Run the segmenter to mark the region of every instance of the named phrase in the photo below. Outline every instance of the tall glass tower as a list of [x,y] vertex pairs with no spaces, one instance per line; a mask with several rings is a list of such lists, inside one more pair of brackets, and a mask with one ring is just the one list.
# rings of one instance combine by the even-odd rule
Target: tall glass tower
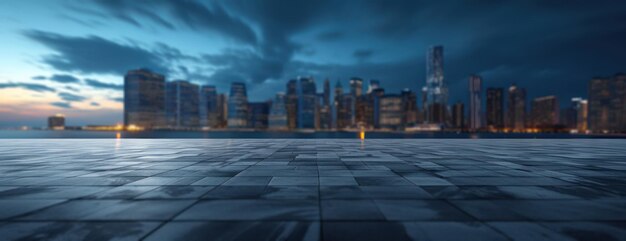
[[153,72],[147,69],[130,70],[124,77],[124,125],[128,127],[132,125],[148,129],[162,127],[165,125],[165,80],[164,76]]
[[231,87],[230,94],[228,100],[228,118],[227,122],[228,128],[246,128],[247,126],[248,103],[246,90],[245,83],[237,82],[232,82]]
[[179,128],[184,127],[195,127],[199,126],[199,86],[187,81],[178,80],[176,81],[166,83],[166,115],[167,125],[170,127],[175,127]]
[[316,92],[316,86],[314,80],[311,78],[306,78],[302,77],[304,78],[299,78],[298,84],[298,97],[297,120],[297,127],[300,129],[311,129],[315,128],[315,119],[316,101],[317,97]]
[[269,128],[277,130],[288,130],[287,112],[285,102],[286,97],[284,93],[280,92],[276,94],[276,95],[270,109],[269,120]]
[[218,118],[218,96],[216,87],[211,85],[206,85],[201,87],[200,94],[200,123],[202,126],[214,128],[218,127],[219,123]]
[[444,83],[443,56],[443,46],[433,46],[428,49],[426,60],[426,84],[425,88],[426,100],[425,111],[426,117],[425,119],[427,123],[441,124],[445,122],[446,110],[448,95],[448,90]]
[[482,128],[481,121],[481,96],[482,80],[480,76],[476,75],[471,75],[469,79],[469,94],[470,98],[469,115],[469,122],[471,130],[476,130]]

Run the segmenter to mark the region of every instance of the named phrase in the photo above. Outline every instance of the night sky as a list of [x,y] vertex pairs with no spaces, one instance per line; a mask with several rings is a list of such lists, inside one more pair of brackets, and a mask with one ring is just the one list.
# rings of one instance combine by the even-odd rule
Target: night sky
[[43,126],[47,116],[60,112],[67,115],[67,125],[112,124],[122,121],[123,75],[127,70],[146,67],[166,75],[167,80],[186,79],[196,83],[216,85],[220,92],[226,92],[231,82],[246,81],[250,100],[259,101],[271,98],[277,91],[284,91],[287,80],[300,76],[314,76],[320,92],[323,79],[330,78],[333,87],[338,79],[346,86],[350,77],[357,76],[365,80],[378,79],[389,94],[406,88],[418,91],[425,83],[425,54],[430,45],[444,45],[445,81],[450,90],[449,103],[468,100],[467,80],[470,74],[480,74],[484,80],[483,87],[506,87],[513,83],[526,88],[529,98],[553,94],[558,96],[562,106],[567,105],[571,97],[579,96],[586,97],[588,81],[595,76],[609,76],[626,70],[626,1],[416,1],[312,0],[308,1],[262,0],[186,1],[182,0],[160,1],[104,0],[100,1],[2,0],[0,4],[0,127],[27,125]]

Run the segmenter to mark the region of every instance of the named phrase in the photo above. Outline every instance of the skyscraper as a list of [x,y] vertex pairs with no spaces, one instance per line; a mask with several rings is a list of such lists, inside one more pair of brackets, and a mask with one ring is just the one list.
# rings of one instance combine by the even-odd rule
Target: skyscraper
[[286,97],[285,101],[287,113],[288,127],[290,129],[295,129],[297,126],[297,121],[298,99],[298,94],[297,90],[298,86],[297,80],[293,79],[289,80],[286,86]]
[[284,93],[280,92],[276,94],[276,95],[273,101],[270,109],[269,120],[269,128],[276,130],[288,130],[287,113],[285,102],[286,97]]
[[340,119],[338,119],[338,126],[339,129],[343,129],[348,128],[352,126],[353,117],[352,113],[353,113],[352,109],[354,108],[354,99],[352,95],[346,94],[344,94],[340,96],[340,104],[339,109],[338,118],[340,117]]
[[316,101],[317,97],[316,92],[316,86],[314,81],[312,78],[300,77],[298,83],[298,92],[297,125],[298,129],[311,129],[315,128],[315,119]]
[[175,127],[179,128],[184,127],[195,127],[199,126],[199,86],[187,81],[177,80],[178,81],[166,82],[166,115],[167,125],[170,127]]
[[125,127],[134,126],[147,129],[162,127],[165,125],[165,77],[146,69],[129,70],[124,78],[124,123]]
[[502,88],[487,88],[486,95],[486,122],[487,126],[491,129],[502,129],[504,126],[504,102],[503,100],[504,92]]
[[331,129],[332,127],[332,111],[330,99],[330,82],[327,78],[324,82],[323,92],[322,95],[322,99],[318,106],[319,126],[320,129]]
[[341,84],[340,81],[337,81],[335,87],[334,93],[333,114],[333,127],[336,129],[340,129],[344,128],[342,112],[343,89]]
[[526,92],[524,88],[520,88],[513,84],[508,91],[508,98],[507,123],[508,127],[511,131],[520,132],[524,131],[525,127],[526,111]]
[[352,77],[349,82],[350,86],[350,94],[352,97],[351,118],[350,125],[355,126],[358,124],[363,124],[365,115],[364,111],[365,111],[363,100],[361,97],[363,90],[363,80],[358,77]]
[[426,60],[426,83],[425,90],[426,94],[425,115],[425,123],[437,124],[441,124],[445,123],[448,93],[447,88],[444,83],[443,56],[443,46],[433,46],[428,49]]
[[355,97],[361,96],[362,95],[363,87],[363,81],[361,78],[357,77],[352,77],[350,80],[350,94]]
[[476,75],[471,75],[469,79],[469,94],[470,98],[469,115],[469,122],[470,126],[469,126],[471,130],[477,130],[482,127],[481,122],[481,96],[482,80],[480,76]]
[[[372,124],[374,128],[380,128],[380,113],[381,115],[380,102],[381,98],[385,95],[385,89],[379,87],[375,89],[369,94],[370,98],[370,102],[372,115]],[[403,97],[403,101],[405,100]]]
[[453,105],[452,112],[452,125],[454,128],[463,129],[465,125],[464,124],[465,120],[464,119],[464,106],[462,102],[459,101]]
[[400,130],[404,128],[404,122],[403,99],[401,95],[393,94],[386,94],[380,98],[380,128],[384,129],[395,130]]
[[268,121],[270,105],[268,102],[249,102],[248,104],[247,127],[252,129],[259,130],[268,129]]
[[228,107],[228,103],[227,98],[225,94],[219,94],[217,97],[217,104],[218,112],[217,110],[218,115],[217,120],[218,118],[218,128],[223,128],[227,127]]
[[200,122],[201,126],[214,128],[218,128],[219,124],[219,119],[218,96],[215,86],[210,86],[202,86],[200,92],[200,106],[199,110],[200,114]]
[[533,99],[531,107],[531,124],[533,128],[547,129],[554,128],[555,125],[558,124],[559,116],[559,108],[558,101],[556,96],[544,96]]
[[248,108],[247,92],[246,90],[245,83],[237,82],[233,82],[231,85],[230,94],[228,100],[228,128],[247,128]]
[[418,115],[417,100],[417,96],[414,92],[407,88],[406,87],[403,91],[402,89],[401,96],[403,97],[403,101],[405,121],[405,125],[410,126],[414,125],[417,123]]
[[327,79],[324,81],[323,92],[323,101],[322,105],[325,106],[329,106],[331,105],[330,98],[330,91],[331,93],[330,86],[330,81],[331,80]]
[[572,98],[572,106],[575,111],[576,115],[576,127],[575,127],[579,133],[585,133],[588,129],[588,100],[583,99],[579,97],[577,98]]
[[590,81],[589,92],[589,100],[588,125],[590,131],[597,132],[626,132],[626,75],[619,73],[612,77],[600,78],[594,78]]

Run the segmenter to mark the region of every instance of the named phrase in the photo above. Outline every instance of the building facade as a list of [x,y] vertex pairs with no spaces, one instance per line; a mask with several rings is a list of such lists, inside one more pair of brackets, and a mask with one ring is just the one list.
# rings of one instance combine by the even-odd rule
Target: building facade
[[297,118],[298,112],[297,114],[298,106],[298,84],[297,80],[293,79],[289,80],[286,86],[286,98],[285,100],[287,113],[288,123],[288,128],[291,130],[297,128]]
[[589,88],[588,113],[588,129],[594,132],[626,132],[626,75],[620,73],[615,75],[612,77],[598,78],[594,78],[590,81]]
[[199,86],[187,81],[177,80],[178,81],[166,82],[166,122],[168,127],[173,128],[185,128],[198,127],[200,124],[200,113],[199,109],[200,105],[199,96]]
[[453,105],[452,112],[452,119],[451,124],[452,122],[452,127],[458,129],[464,129],[465,127],[465,122],[464,113],[465,113],[464,109],[464,105],[463,103],[459,101]]
[[202,86],[200,92],[200,104],[199,108],[200,116],[200,125],[204,127],[218,128],[220,123],[219,122],[218,94],[215,86]]
[[480,76],[476,75],[472,75],[469,79],[469,94],[470,98],[469,105],[469,128],[474,131],[479,129],[482,127],[481,118],[481,98],[482,80]]
[[48,129],[51,130],[64,130],[65,128],[65,119],[64,115],[60,114],[56,114],[56,115],[48,117],[47,123],[48,125]]
[[525,131],[526,125],[526,91],[524,88],[520,88],[513,84],[508,90],[507,123],[507,127],[512,131],[517,132],[521,132]]
[[533,99],[531,106],[531,125],[533,128],[544,129],[549,129],[553,128],[558,124],[559,118],[559,108],[558,101],[556,96],[544,96]]
[[287,113],[285,102],[286,97],[284,93],[277,93],[271,105],[268,123],[270,129],[277,130],[288,130],[288,126]]
[[248,115],[247,124],[247,128],[258,130],[263,130],[268,128],[269,118],[270,103],[266,102],[249,102],[247,106],[248,106],[247,117]]
[[317,101],[316,86],[314,80],[311,78],[304,77],[300,77],[298,83],[298,91],[297,114],[297,129],[315,129],[316,109],[316,99]]
[[247,123],[248,117],[248,104],[246,87],[244,83],[239,82],[235,82],[231,84],[230,94],[228,100],[228,115],[227,122],[228,128],[244,128],[248,127]]
[[402,89],[401,95],[403,98],[403,103],[405,115],[405,126],[413,126],[417,124],[418,122],[418,118],[419,110],[417,106],[417,97],[416,93],[407,88],[406,87],[403,91]]
[[426,86],[424,87],[425,99],[424,103],[425,123],[432,124],[445,124],[446,120],[447,108],[448,90],[444,82],[444,71],[443,46],[433,46],[428,49],[426,60]]
[[403,99],[401,95],[393,94],[386,94],[380,98],[380,128],[384,129],[395,130],[401,130],[404,128],[404,124]]
[[501,88],[487,88],[486,93],[486,124],[489,129],[493,129],[498,130],[504,128],[504,90]]
[[127,128],[130,126],[148,129],[163,127],[165,126],[165,79],[163,75],[158,74],[146,69],[129,70],[124,78],[124,124]]

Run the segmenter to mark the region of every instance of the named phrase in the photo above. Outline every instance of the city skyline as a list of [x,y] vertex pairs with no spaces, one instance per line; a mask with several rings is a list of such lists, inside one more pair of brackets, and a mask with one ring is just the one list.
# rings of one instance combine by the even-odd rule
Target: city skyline
[[[465,113],[470,110],[467,77],[475,73],[483,78],[483,94],[486,87],[507,88],[514,83],[526,90],[528,110],[534,97],[557,95],[561,107],[569,106],[569,99],[576,97],[587,99],[589,81],[596,76],[610,76],[624,70],[626,51],[619,43],[625,41],[624,27],[612,23],[623,19],[624,4],[610,4],[574,3],[567,6],[539,6],[526,2],[511,3],[506,7],[483,3],[451,5],[440,3],[397,2],[391,3],[363,2],[364,8],[354,8],[354,3],[346,1],[320,1],[313,3],[283,4],[277,7],[280,2],[265,2],[264,6],[249,6],[238,1],[185,1],[179,4],[162,0],[144,6],[130,1],[96,1],[80,4],[76,1],[2,1],[1,19],[4,58],[0,62],[0,127],[45,126],[47,116],[62,112],[67,116],[69,125],[110,124],[122,122],[123,75],[127,70],[148,67],[165,76],[167,81],[184,80],[201,85],[215,85],[218,93],[227,93],[232,82],[245,82],[250,100],[256,102],[275,98],[275,92],[284,91],[285,82],[298,76],[312,76],[319,90],[328,77],[333,87],[338,79],[347,91],[351,76],[362,77],[364,89],[371,79],[378,80],[388,93],[398,93],[406,87],[418,94],[418,105],[421,110],[421,89],[426,83],[426,54],[430,45],[445,45],[445,82],[449,91],[447,103],[450,107],[459,100],[465,104]],[[461,27],[442,16],[454,14],[464,20],[465,25]],[[497,21],[492,25],[493,31],[469,31]],[[370,16],[362,21],[341,21],[354,16]],[[521,23],[518,18],[534,18],[537,22]],[[32,14],[27,18],[20,13],[27,10]],[[481,110],[485,108],[484,93]]]

